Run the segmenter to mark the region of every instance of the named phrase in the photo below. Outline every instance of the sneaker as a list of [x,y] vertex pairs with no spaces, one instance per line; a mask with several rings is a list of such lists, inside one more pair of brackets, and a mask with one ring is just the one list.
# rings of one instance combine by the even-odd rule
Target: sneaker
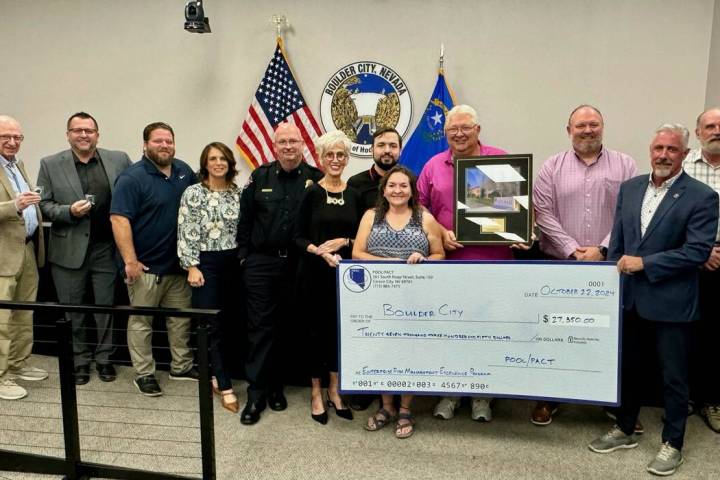
[[634,435],[627,435],[615,424],[610,431],[601,437],[594,440],[588,445],[589,449],[597,453],[609,453],[619,449],[629,449],[637,447],[638,445]]
[[673,447],[668,442],[664,442],[661,446],[659,451],[654,460],[649,463],[647,467],[647,471],[656,475],[663,476],[667,476],[672,475],[683,462],[684,458],[679,450]]
[[433,416],[447,420],[454,418],[454,412],[457,407],[459,403],[460,399],[459,397],[443,397],[434,408]]
[[154,397],[162,395],[162,391],[154,375],[148,375],[139,377],[133,380],[134,384],[141,393],[146,396]]
[[169,377],[171,380],[186,381],[199,381],[199,372],[193,367],[182,373],[176,373],[170,372]]
[[706,405],[700,410],[700,414],[710,429],[717,433],[720,433],[720,405]]
[[476,397],[472,399],[471,416],[472,420],[479,421],[490,422],[492,419],[491,398]]
[[27,396],[27,391],[22,387],[16,384],[12,378],[6,376],[0,379],[0,399],[7,400],[16,400],[21,399]]
[[9,373],[15,377],[27,381],[39,381],[44,380],[48,378],[48,372],[40,368],[34,367],[25,366],[18,369],[10,369]]

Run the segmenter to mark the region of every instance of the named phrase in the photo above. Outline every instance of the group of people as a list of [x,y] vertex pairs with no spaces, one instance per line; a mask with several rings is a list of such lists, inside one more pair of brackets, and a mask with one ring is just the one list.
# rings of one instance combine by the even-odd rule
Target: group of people
[[[132,306],[219,308],[221,313],[210,325],[210,353],[213,388],[224,408],[237,413],[245,426],[257,423],[266,407],[278,412],[287,408],[281,357],[291,322],[307,318],[306,359],[311,380],[310,417],[323,425],[329,421],[328,409],[344,420],[370,405],[375,396],[340,397],[338,380],[336,267],[342,259],[390,259],[416,263],[435,260],[510,260],[533,246],[462,246],[453,233],[454,191],[454,158],[507,153],[480,142],[481,126],[474,108],[460,104],[446,113],[444,131],[450,148],[428,160],[418,178],[398,163],[403,141],[396,129],[382,128],[373,133],[372,167],[345,180],[342,174],[350,159],[350,140],[340,131],[327,132],[315,142],[321,170],[302,162],[303,138],[294,123],[280,123],[273,136],[275,160],[256,169],[242,190],[234,182],[237,172],[233,151],[218,141],[203,148],[197,173],[175,156],[174,129],[159,121],[144,128],[142,159],[133,164],[125,153],[98,148],[99,123],[84,111],[72,115],[66,124],[69,149],[42,159],[35,189],[17,156],[24,138],[18,121],[0,115],[0,241],[5,261],[0,264],[0,300],[35,301],[39,268],[44,262],[42,219],[52,221],[47,255],[60,302],[82,303],[89,292],[99,305],[112,305],[118,267],[127,286]],[[544,161],[533,186],[534,219],[539,233],[539,256],[543,259],[616,262],[623,281],[622,404],[612,412],[617,424],[588,447],[599,454],[637,446],[636,434],[641,433],[639,380],[648,370],[640,346],[651,346],[662,373],[665,413],[661,449],[646,469],[658,475],[671,475],[680,464],[690,393],[688,380],[695,325],[700,328],[698,361],[712,362],[713,340],[718,333],[713,296],[720,266],[717,191],[720,187],[720,108],[708,109],[697,118],[695,133],[702,147],[688,151],[689,131],[680,124],[662,124],[650,142],[650,175],[638,175],[634,158],[603,145],[604,118],[598,108],[584,104],[571,111],[566,128],[572,146]],[[48,373],[27,363],[32,347],[32,318],[30,312],[0,310],[0,399],[16,400],[28,394],[15,380],[41,381]],[[83,315],[67,313],[73,327],[76,384],[88,383],[93,360],[100,380],[114,381],[112,316],[95,315],[96,338],[88,340]],[[138,392],[148,396],[161,396],[152,351],[152,317],[130,316],[126,335]],[[388,391],[364,425],[371,432],[393,423],[395,436],[406,439],[415,432],[411,395],[401,395],[398,403]],[[191,320],[169,316],[166,321],[171,357],[170,380],[198,380],[189,343]],[[231,383],[226,328],[239,320],[247,322],[247,398],[243,411]],[[700,412],[711,429],[720,433],[720,383],[709,378],[697,382]],[[559,405],[539,401],[530,415],[534,425],[549,425]],[[472,397],[472,420],[491,421],[493,398]],[[439,400],[432,414],[447,421],[454,416],[461,398],[448,396]],[[235,310],[239,291],[244,298],[242,315]]]

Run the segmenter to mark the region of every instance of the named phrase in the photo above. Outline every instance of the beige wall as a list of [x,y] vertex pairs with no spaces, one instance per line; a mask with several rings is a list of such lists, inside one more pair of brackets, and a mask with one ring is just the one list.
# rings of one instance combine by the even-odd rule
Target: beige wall
[[[178,156],[195,165],[201,148],[214,139],[232,144],[274,47],[274,31],[268,20],[273,13],[286,13],[293,27],[286,35],[287,51],[309,105],[317,112],[323,85],[338,67],[364,58],[388,64],[404,77],[414,101],[413,128],[435,83],[439,44],[445,43],[447,77],[459,101],[473,105],[480,111],[484,142],[515,152],[534,152],[537,167],[547,156],[568,146],[564,128],[569,110],[583,101],[598,105],[606,117],[606,146],[633,154],[643,171],[647,171],[647,148],[653,127],[665,120],[690,124],[705,104],[710,76],[718,86],[718,15],[716,7],[711,74],[708,70],[715,0],[662,1],[652,0],[467,0],[265,1],[207,0],[205,5],[214,33],[206,35],[189,34],[182,29],[184,0],[0,0],[3,21],[0,36],[3,53],[0,110],[17,117],[23,124],[27,139],[21,152],[34,178],[40,157],[65,148],[64,123],[69,114],[80,109],[93,113],[101,124],[101,146],[126,150],[134,158],[140,158],[142,127],[153,120],[165,120],[176,128]],[[350,172],[366,168],[368,160],[351,160]]]
[[712,37],[710,50],[708,71],[707,88],[705,107],[708,108],[720,106],[720,0],[715,0],[712,33]]

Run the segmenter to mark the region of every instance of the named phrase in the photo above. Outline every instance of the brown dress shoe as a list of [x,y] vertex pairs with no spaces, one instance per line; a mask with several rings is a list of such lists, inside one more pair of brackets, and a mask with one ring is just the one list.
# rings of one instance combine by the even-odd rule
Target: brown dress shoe
[[224,408],[234,413],[238,413],[239,409],[239,404],[237,398],[233,392],[226,392],[228,393],[223,392],[221,395],[221,403]]
[[548,425],[552,422],[553,416],[557,411],[557,403],[547,402],[538,402],[535,407],[531,414],[531,422],[536,425],[540,426],[544,426]]

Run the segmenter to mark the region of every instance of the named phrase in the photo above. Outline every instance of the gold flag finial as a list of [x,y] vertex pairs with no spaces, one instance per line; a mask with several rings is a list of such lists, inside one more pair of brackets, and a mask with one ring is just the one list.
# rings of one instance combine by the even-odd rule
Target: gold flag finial
[[289,28],[290,24],[288,18],[283,14],[274,14],[270,19],[270,23],[274,25],[276,30],[276,36],[279,40],[282,36],[282,31]]

